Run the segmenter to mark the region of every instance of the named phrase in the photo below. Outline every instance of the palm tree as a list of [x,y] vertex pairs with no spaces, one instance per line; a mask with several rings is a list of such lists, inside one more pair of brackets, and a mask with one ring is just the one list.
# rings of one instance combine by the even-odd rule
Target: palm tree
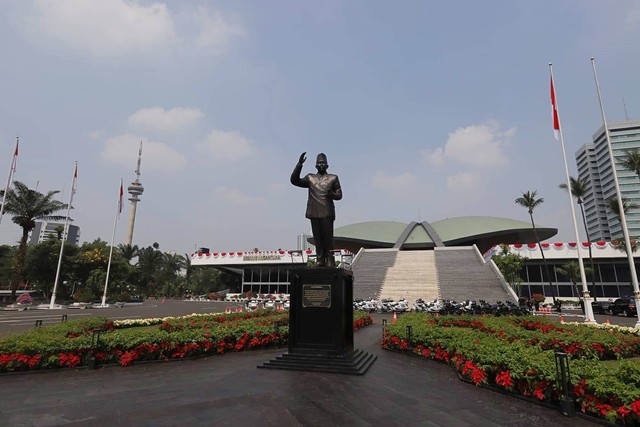
[[633,172],[640,177],[640,150],[637,149],[633,150],[629,150],[625,151],[624,158],[618,159],[618,163],[625,168]]
[[544,202],[543,198],[536,199],[537,189],[532,192],[528,191],[522,194],[522,196],[515,199],[515,203],[526,208],[530,216],[535,239],[541,253],[543,262],[552,292],[552,298],[555,305],[556,301],[555,292],[554,293],[551,277],[544,253],[542,249],[535,225],[533,214],[534,209]]
[[556,267],[555,270],[560,274],[568,279],[572,283],[575,292],[578,296],[580,302],[584,313],[584,304],[581,302],[583,301],[577,285],[577,281],[581,278],[581,274],[579,264],[574,261],[569,261],[561,267]]
[[[606,200],[605,204],[608,210],[609,210],[615,215],[620,223],[620,211],[617,197],[615,196]],[[636,209],[640,206],[634,203],[629,201],[623,197],[622,200],[623,210],[625,214],[632,209]],[[611,241],[616,245],[616,248],[622,252],[627,253],[626,243],[624,238],[618,238]],[[639,244],[637,241],[630,237],[631,249],[632,253],[637,251]]]
[[[14,188],[8,190],[5,201],[4,211],[13,215],[12,221],[22,228],[22,235],[19,244],[14,269],[15,277],[11,284],[12,297],[15,297],[16,291],[20,282],[23,278],[23,271],[26,255],[27,241],[29,232],[36,226],[36,220],[51,221],[57,221],[65,219],[67,217],[53,214],[68,207],[66,204],[52,198],[60,191],[49,191],[46,195],[30,189],[24,184],[18,181],[14,181]],[[4,190],[1,190],[0,197],[4,195]]]
[[139,249],[138,245],[124,244],[119,244],[117,248],[117,249],[120,254],[127,262],[131,263],[132,259],[138,255]]
[[[616,217],[620,222],[620,211],[617,196],[613,196],[613,197],[605,201],[606,208],[610,210]],[[629,202],[626,198],[622,197],[623,212],[626,214],[630,210],[639,208],[640,206],[632,202]]]
[[[581,180],[570,176],[570,187],[572,196],[575,198],[577,203],[580,207],[586,237],[589,244],[588,249],[588,253],[592,272],[596,270],[595,269],[592,253],[591,241],[589,231],[587,225],[584,207],[584,198],[588,191],[588,184],[586,180]],[[592,274],[592,284],[594,301],[597,301],[595,278]],[[566,183],[561,183],[559,187],[566,190],[569,188]]]

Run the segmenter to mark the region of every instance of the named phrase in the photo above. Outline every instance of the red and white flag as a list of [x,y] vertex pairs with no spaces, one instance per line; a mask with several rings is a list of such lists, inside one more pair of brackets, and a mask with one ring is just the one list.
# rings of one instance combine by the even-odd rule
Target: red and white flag
[[123,181],[121,177],[121,180],[119,192],[118,212],[120,214],[122,210],[123,204]]
[[77,190],[77,182],[78,170],[77,163],[76,161],[74,169],[74,173],[72,183],[70,196],[69,201],[69,206],[71,206],[72,201],[75,194]]
[[550,91],[552,111],[553,124],[554,136],[556,140],[559,140],[560,125],[557,106],[553,78],[551,75],[550,84]]
[[17,139],[14,153],[12,161],[12,165],[11,167],[12,173],[15,173],[17,164],[17,160],[19,149],[19,139]]

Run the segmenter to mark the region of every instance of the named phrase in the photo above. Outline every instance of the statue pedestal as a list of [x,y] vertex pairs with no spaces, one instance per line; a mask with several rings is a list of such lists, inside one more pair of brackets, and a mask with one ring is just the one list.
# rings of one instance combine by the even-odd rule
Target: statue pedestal
[[292,277],[290,288],[291,301],[289,317],[289,352],[259,366],[264,368],[330,372],[358,375],[364,374],[374,361],[376,357],[360,350],[354,350],[353,341],[353,276],[351,271],[338,268],[320,268],[295,269],[291,271]]

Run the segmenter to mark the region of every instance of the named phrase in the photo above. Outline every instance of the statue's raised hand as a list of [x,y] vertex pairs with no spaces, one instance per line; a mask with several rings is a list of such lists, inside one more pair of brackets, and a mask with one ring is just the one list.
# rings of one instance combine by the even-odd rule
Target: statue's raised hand
[[298,163],[301,164],[303,164],[305,162],[306,158],[305,155],[306,157],[306,152],[303,152],[300,156]]

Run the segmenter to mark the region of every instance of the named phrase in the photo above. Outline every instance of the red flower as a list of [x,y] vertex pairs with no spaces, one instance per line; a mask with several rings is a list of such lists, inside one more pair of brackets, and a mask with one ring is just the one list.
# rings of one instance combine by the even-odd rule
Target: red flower
[[13,361],[13,355],[5,354],[1,354],[0,357],[0,365],[7,365]]
[[640,400],[636,400],[629,405],[630,409],[637,415],[640,416]]
[[596,405],[596,408],[601,415],[603,416],[607,414],[607,412],[611,411],[613,408],[612,406],[608,404],[601,403]]
[[622,418],[626,417],[627,415],[631,413],[631,409],[630,411],[626,406],[620,406],[617,410],[618,415]]
[[72,353],[62,353],[58,355],[60,360],[59,365],[59,366],[64,367],[62,366],[74,367],[80,364],[80,357]]
[[471,380],[477,385],[482,382],[485,382],[487,377],[486,373],[482,370],[478,368],[474,369],[471,375]]
[[586,380],[582,379],[573,387],[573,391],[576,396],[581,396],[585,394],[586,388]]
[[534,389],[532,394],[538,398],[539,400],[543,400],[544,399],[547,387],[548,386],[547,381],[542,381],[538,383]]
[[504,387],[505,388],[509,388],[512,386],[513,382],[509,370],[501,372],[496,376],[496,383]]
[[133,350],[132,350],[124,352],[121,356],[121,358],[120,362],[121,366],[127,366],[131,364],[136,360],[137,360],[139,355],[137,351]]
[[35,354],[29,359],[28,363],[29,367],[33,368],[34,367],[39,364],[39,363],[41,359],[41,355],[39,354]]
[[431,350],[427,348],[426,348],[422,350],[422,356],[425,357],[429,357],[431,353]]

